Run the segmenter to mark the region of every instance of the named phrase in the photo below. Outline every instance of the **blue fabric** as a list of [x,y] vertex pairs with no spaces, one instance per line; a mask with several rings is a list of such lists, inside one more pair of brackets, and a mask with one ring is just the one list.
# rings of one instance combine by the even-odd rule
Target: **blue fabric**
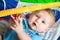
[[[22,21],[23,27],[25,32],[31,36],[32,40],[42,40],[43,36],[41,35],[40,35],[33,30],[29,29],[28,28],[28,24],[26,20],[24,18]],[[9,30],[11,31],[7,31],[4,35],[4,36],[3,40],[19,40],[14,30]]]
[[0,0],[0,10],[3,10],[4,8],[3,4],[4,4],[2,0]]
[[[16,7],[18,2],[15,0],[5,0],[6,4],[6,9],[15,8]],[[0,10],[3,10],[4,9],[4,5],[3,0],[0,0]]]
[[60,36],[59,38],[56,40],[60,40]]
[[56,17],[55,22],[56,20],[57,22],[60,17],[60,11],[58,10],[53,10],[53,11],[55,15],[55,19]]
[[6,7],[7,5],[6,9],[15,8],[16,7],[18,2],[15,0],[5,0],[6,2]]

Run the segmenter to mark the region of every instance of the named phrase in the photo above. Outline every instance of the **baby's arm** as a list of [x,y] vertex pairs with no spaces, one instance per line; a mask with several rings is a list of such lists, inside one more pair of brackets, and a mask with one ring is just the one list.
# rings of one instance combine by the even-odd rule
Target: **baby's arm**
[[27,35],[23,29],[21,22],[21,16],[15,19],[14,20],[16,24],[13,26],[10,27],[17,33],[17,34],[20,40],[32,40],[28,34]]
[[28,36],[30,35],[28,35],[23,31],[19,31],[17,32],[16,32],[18,36],[21,40],[33,40]]
[[2,40],[2,36],[0,34],[0,40]]

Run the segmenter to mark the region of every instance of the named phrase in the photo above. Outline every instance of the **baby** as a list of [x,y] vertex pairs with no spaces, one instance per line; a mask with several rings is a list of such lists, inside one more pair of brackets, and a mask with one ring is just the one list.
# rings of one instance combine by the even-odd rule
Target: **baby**
[[[13,20],[15,21],[15,25],[11,26],[11,27],[16,32],[20,40],[43,40],[43,36],[42,35],[43,35],[43,33],[45,33],[48,32],[50,28],[51,28],[53,24],[55,23],[55,17],[53,11],[51,11],[50,9],[46,9],[46,10],[37,10],[37,11],[32,12],[32,14],[29,16],[28,21],[26,23],[24,23],[24,21],[27,21],[25,20],[23,21],[23,22],[22,21],[21,19],[22,19],[22,16],[20,15],[18,17],[16,17],[16,19],[13,18]],[[22,27],[22,23],[23,23],[24,27]],[[25,26],[28,25],[27,27]],[[27,24],[25,25],[25,24]],[[22,23],[21,22],[22,22]]]
[[52,11],[47,9],[48,10],[40,10],[33,12],[29,18],[28,22],[31,28],[39,33],[47,32],[52,26],[54,24],[55,20],[55,19],[54,15]]
[[[13,21],[12,20],[10,20],[12,23],[10,23],[11,24],[11,29],[14,29],[10,31],[7,31],[3,36],[4,37],[3,40],[19,40],[20,39],[20,40],[43,40],[44,37],[47,31],[47,33],[54,23],[55,23],[55,17],[53,11],[51,11],[50,9],[45,9],[45,10],[37,10],[37,11],[32,12],[32,14],[29,15],[29,18],[27,19],[26,17],[24,17],[22,15],[17,16],[15,19],[13,16],[11,16],[13,18]],[[16,16],[15,14],[14,16]],[[17,33],[15,34],[15,32]],[[17,35],[16,35],[17,34]],[[17,37],[18,36],[18,37]]]

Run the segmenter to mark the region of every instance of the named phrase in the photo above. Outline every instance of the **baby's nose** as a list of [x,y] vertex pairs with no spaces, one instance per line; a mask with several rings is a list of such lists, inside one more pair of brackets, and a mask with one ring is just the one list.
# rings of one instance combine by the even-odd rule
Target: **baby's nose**
[[40,18],[36,20],[37,23],[41,23],[42,19]]
[[34,18],[29,20],[31,24],[32,23],[34,22],[38,19],[36,17],[32,17]]

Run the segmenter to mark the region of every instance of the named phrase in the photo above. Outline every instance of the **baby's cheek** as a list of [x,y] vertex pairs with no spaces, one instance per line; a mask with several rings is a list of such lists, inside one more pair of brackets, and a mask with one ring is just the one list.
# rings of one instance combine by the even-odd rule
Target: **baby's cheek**
[[40,26],[40,28],[39,26],[37,30],[41,32],[45,32],[46,31],[46,27],[42,26]]
[[30,17],[29,20],[30,23],[32,23],[38,18],[34,17]]

